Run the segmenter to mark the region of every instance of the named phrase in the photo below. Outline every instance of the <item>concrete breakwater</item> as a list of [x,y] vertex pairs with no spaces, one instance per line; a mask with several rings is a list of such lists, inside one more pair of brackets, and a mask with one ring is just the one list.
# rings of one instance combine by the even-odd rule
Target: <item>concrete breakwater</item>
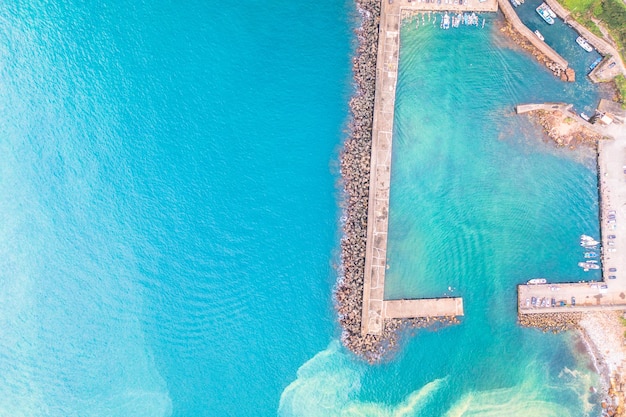
[[355,92],[350,101],[351,120],[349,126],[349,134],[344,143],[340,166],[344,197],[343,207],[344,213],[343,236],[341,240],[341,255],[340,276],[335,290],[334,299],[342,331],[342,341],[345,346],[359,356],[372,363],[380,361],[397,346],[397,340],[402,329],[426,327],[458,323],[455,316],[429,317],[405,317],[395,318],[381,317],[380,330],[374,334],[362,331],[363,304],[366,269],[366,256],[369,200],[370,196],[372,139],[374,118],[381,9],[381,0],[356,0],[357,8],[361,16],[361,25],[356,31],[358,42],[353,60],[353,70],[355,86]]
[[375,95],[376,69],[381,0],[356,0],[356,5],[361,17],[361,26],[356,29],[357,43],[353,64],[355,92],[350,101],[351,120],[349,126],[349,135],[344,144],[340,166],[344,197],[344,213],[343,236],[341,240],[341,256],[340,277],[335,290],[335,304],[342,329],[342,341],[345,346],[356,354],[371,362],[378,361],[382,356],[386,347],[382,342],[383,336],[361,335],[361,318],[367,225],[371,140]]

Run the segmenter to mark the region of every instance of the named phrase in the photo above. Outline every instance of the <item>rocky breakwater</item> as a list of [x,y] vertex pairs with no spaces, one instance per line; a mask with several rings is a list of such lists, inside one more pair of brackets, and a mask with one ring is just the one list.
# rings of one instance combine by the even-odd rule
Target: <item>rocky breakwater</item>
[[523,49],[528,52],[539,62],[544,65],[556,76],[564,81],[575,82],[575,72],[569,68],[564,68],[550,59],[535,46],[530,42],[512,26],[510,22],[506,21],[500,29],[500,32],[506,36]]
[[539,124],[547,136],[555,142],[557,146],[566,146],[573,149],[580,145],[595,148],[598,141],[604,138],[602,135],[594,131],[588,126],[592,126],[582,120],[579,116],[567,111],[556,110],[552,111],[540,110],[528,112],[532,120]]
[[518,317],[518,321],[521,326],[528,327],[535,327],[547,332],[551,332],[556,333],[569,330],[580,329],[580,322],[583,317],[582,312],[560,312],[558,313],[521,314]]
[[335,304],[342,330],[342,343],[355,353],[371,362],[375,362],[381,358],[385,350],[382,338],[370,335],[361,336],[361,310],[364,280],[370,169],[370,159],[375,91],[377,54],[380,17],[380,0],[356,0],[356,5],[361,17],[361,26],[355,30],[358,42],[353,60],[353,73],[356,91],[350,101],[351,120],[349,126],[349,135],[345,141],[341,155],[340,168],[344,196],[343,207],[344,214],[343,235],[341,242],[341,263],[339,272],[340,276],[334,294]]
[[373,117],[375,97],[377,55],[381,4],[380,0],[356,0],[356,5],[361,17],[361,26],[355,30],[358,42],[353,60],[353,71],[355,86],[355,92],[349,103],[351,115],[349,126],[349,134],[345,141],[341,156],[340,169],[343,192],[343,236],[341,240],[341,264],[339,268],[339,277],[334,294],[334,300],[342,331],[342,341],[345,346],[357,355],[371,363],[379,362],[393,352],[398,344],[398,339],[403,329],[437,326],[458,323],[457,319],[453,317],[406,319],[384,319],[383,331],[381,335],[361,335],[361,324],[367,232],[370,167]]

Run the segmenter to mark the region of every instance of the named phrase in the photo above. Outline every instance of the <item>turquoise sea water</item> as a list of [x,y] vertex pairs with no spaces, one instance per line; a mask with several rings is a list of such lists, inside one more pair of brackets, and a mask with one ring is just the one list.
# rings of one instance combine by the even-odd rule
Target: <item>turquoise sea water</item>
[[[588,415],[596,400],[587,394],[595,378],[569,336],[553,336],[515,327],[512,284],[538,274],[567,279],[574,273],[571,239],[583,230],[594,233],[595,178],[587,156],[572,157],[536,142],[534,129],[510,114],[510,104],[520,99],[545,99],[551,91],[538,93],[536,86],[553,79],[529,59],[505,47],[488,26],[474,33],[405,30],[397,115],[398,148],[414,153],[394,165],[394,177],[405,171],[411,181],[394,181],[393,256],[418,250],[422,255],[399,262],[391,258],[394,288],[408,296],[445,291],[450,284],[467,299],[464,324],[437,332],[419,332],[391,362],[370,368],[340,349],[331,298],[339,233],[337,157],[344,132],[351,89],[350,60],[356,16],[351,2],[320,1],[312,3],[276,0],[269,2],[142,2],[16,2],[0,6],[0,191],[0,416],[146,416],[399,415]],[[449,192],[447,203],[411,211],[416,203],[415,183],[433,196]],[[561,99],[592,100],[594,91],[549,84]],[[412,127],[439,126],[438,138],[422,137],[422,153],[411,147]],[[445,275],[443,286],[414,282],[413,267]],[[433,152],[447,169],[431,164],[425,177],[414,171],[426,152]],[[466,174],[457,189],[437,190],[437,177],[448,185],[452,171]],[[473,145],[450,128],[461,123],[473,133]],[[432,214],[441,213],[426,230],[414,226]],[[430,233],[413,246],[411,232]],[[443,269],[435,259],[445,256],[453,261]],[[487,191],[485,175],[498,178]],[[481,74],[499,74],[480,84]]]

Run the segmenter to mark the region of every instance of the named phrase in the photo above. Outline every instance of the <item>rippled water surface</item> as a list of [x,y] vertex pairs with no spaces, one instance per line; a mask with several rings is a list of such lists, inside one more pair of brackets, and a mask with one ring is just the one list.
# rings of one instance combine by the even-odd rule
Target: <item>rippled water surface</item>
[[419,332],[390,363],[369,368],[341,349],[331,299],[338,240],[337,157],[346,122],[355,11],[349,1],[294,2],[279,0],[269,2],[63,2],[12,2],[0,7],[0,230],[0,416],[319,416],[350,415],[583,416],[595,408],[598,400],[587,392],[596,379],[568,338],[519,329],[515,324],[514,284],[538,274],[560,280],[582,277],[575,265],[576,235],[596,232],[595,176],[588,155],[563,153],[541,143],[533,126],[511,115],[511,106],[521,100],[573,100],[583,106],[594,99],[594,91],[583,85],[565,86],[497,37],[491,18],[483,30],[442,31],[404,27],[396,122],[396,146],[393,175],[389,297],[439,295],[450,286],[467,301],[463,324],[436,332]]

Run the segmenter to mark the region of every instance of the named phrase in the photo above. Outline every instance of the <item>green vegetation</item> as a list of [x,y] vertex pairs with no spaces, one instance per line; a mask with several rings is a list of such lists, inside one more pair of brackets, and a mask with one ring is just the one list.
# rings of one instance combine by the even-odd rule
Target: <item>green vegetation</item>
[[602,21],[617,44],[620,54],[624,60],[626,57],[626,4],[621,0],[560,0],[564,7],[571,11],[574,18],[595,34],[602,36],[598,26],[591,20],[594,19]]
[[617,90],[619,94],[619,100],[622,104],[622,108],[626,106],[626,77],[623,76],[625,75],[619,74],[614,80]]

